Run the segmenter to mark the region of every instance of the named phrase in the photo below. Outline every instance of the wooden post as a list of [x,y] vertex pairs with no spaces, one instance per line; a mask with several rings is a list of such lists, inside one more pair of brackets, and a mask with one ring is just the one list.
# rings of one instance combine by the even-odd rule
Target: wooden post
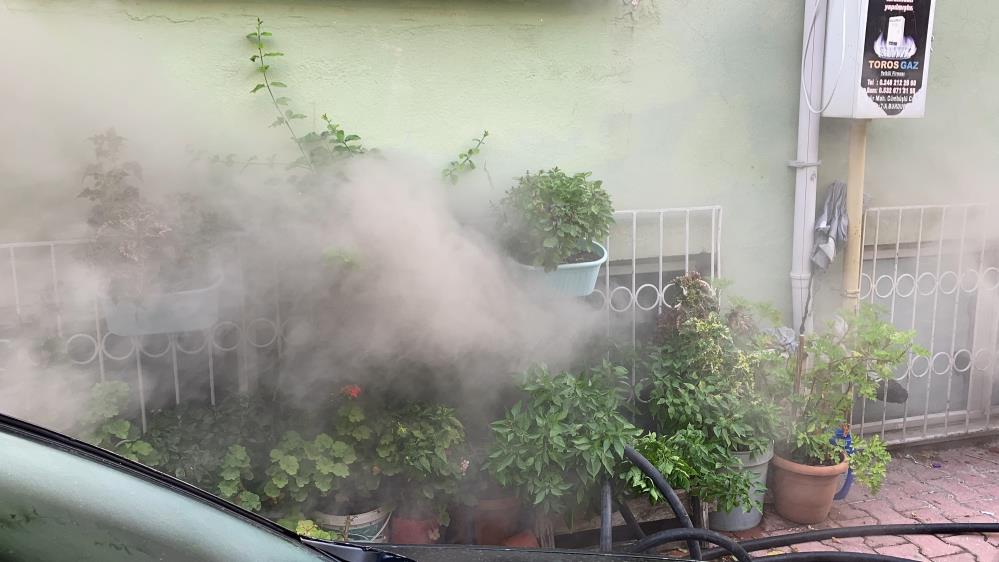
[[859,304],[860,280],[862,253],[863,202],[868,119],[856,119],[851,122],[849,145],[847,200],[848,231],[843,270],[843,285],[844,307],[850,311],[857,311]]

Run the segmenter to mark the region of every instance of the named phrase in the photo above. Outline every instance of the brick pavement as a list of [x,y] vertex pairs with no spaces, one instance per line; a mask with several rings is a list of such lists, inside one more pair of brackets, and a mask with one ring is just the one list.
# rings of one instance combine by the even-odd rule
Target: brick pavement
[[[854,485],[846,499],[835,503],[828,521],[810,528],[842,527],[855,525],[932,522],[999,522],[999,439],[984,443],[972,443],[894,451],[886,482],[877,496],[872,496],[860,486]],[[873,552],[921,561],[946,562],[999,562],[999,534],[988,535],[875,537],[832,540],[779,549],[771,553],[799,551],[836,550],[847,552]],[[802,531],[810,529],[785,520],[777,515],[772,505],[767,505],[763,522],[757,528],[733,535],[745,539]]]

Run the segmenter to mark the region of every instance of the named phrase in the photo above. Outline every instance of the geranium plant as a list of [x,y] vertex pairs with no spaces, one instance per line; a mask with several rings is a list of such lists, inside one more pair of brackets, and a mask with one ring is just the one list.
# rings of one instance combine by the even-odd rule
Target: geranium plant
[[613,221],[613,205],[600,180],[591,180],[589,172],[569,175],[557,167],[546,171],[528,172],[517,180],[517,184],[510,188],[498,206],[500,236],[512,256],[523,264],[542,267],[551,272],[561,264],[591,261],[600,257],[593,255],[591,242],[606,239]]
[[357,458],[351,446],[324,433],[320,433],[311,439],[305,439],[299,432],[289,431],[284,434],[280,442],[270,452],[271,463],[266,470],[267,480],[263,489],[264,494],[274,503],[314,504],[319,496],[328,496],[340,480],[350,475],[350,466]]
[[155,467],[162,463],[163,457],[150,443],[143,438],[140,427],[125,417],[123,412],[128,401],[129,388],[126,383],[118,381],[108,381],[95,384],[91,389],[85,412],[80,421],[80,432],[83,440],[116,453],[128,459]]

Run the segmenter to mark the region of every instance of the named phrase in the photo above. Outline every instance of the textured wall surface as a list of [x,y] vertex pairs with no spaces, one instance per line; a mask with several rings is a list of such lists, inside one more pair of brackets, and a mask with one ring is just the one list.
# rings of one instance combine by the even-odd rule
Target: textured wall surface
[[[309,116],[325,112],[372,145],[400,150],[440,167],[484,128],[492,133],[483,155],[495,187],[478,178],[468,182],[469,197],[497,198],[513,176],[525,170],[558,165],[569,170],[591,170],[606,182],[619,209],[721,204],[725,207],[724,275],[735,282],[733,291],[787,308],[793,174],[785,163],[794,157],[803,3],[799,0],[642,0],[637,6],[620,0],[444,1],[421,0],[210,2],[174,0],[117,2],[8,0],[0,15],[16,27],[32,26],[39,48],[61,50],[65,68],[46,99],[21,102],[69,105],[82,129],[108,125],[107,108],[131,137],[155,131],[210,150],[229,151],[221,139],[240,139],[233,151],[265,153],[286,148],[279,130],[266,128],[273,116],[263,97],[248,95],[255,79],[246,36],[258,15],[275,34],[275,47],[288,55],[275,63],[275,76],[289,84],[288,93]],[[954,194],[974,199],[999,170],[997,132],[996,62],[980,55],[995,50],[997,38],[988,36],[999,17],[999,5],[989,0],[940,2],[926,120],[872,124],[869,161],[870,188],[878,204],[945,201]],[[845,176],[846,123],[824,120],[822,183]],[[219,123],[226,135],[204,132],[205,123]]]

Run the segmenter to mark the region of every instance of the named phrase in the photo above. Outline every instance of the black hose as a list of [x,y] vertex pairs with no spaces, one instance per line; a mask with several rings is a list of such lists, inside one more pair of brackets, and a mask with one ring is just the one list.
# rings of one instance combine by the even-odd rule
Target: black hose
[[792,553],[756,558],[753,560],[765,562],[882,562],[916,562],[911,559],[872,553],[864,553],[842,552],[831,551],[829,552],[810,552]]
[[727,552],[724,553],[734,556],[740,562],[750,562],[754,560],[745,549],[732,539],[715,531],[697,528],[680,528],[661,531],[642,539],[630,547],[629,551],[635,553],[642,553],[667,543],[686,539],[689,544],[693,538],[694,542],[701,540],[720,546]]
[[[651,462],[632,447],[625,446],[625,457],[641,470],[647,476],[651,479],[658,490],[664,497],[682,526],[686,529],[694,529],[691,519],[674,491],[666,479]],[[691,540],[687,540],[690,559],[701,560],[701,551],[699,543],[691,537]],[[720,543],[711,542],[720,546],[725,546]]]
[[601,493],[601,502],[602,506],[601,515],[601,522],[599,540],[599,546],[600,552],[607,553],[611,552],[613,547],[612,524],[612,518],[613,506],[611,485],[608,479],[603,482]]
[[[907,524],[875,525],[822,529],[745,541],[740,544],[750,552],[836,538],[876,536],[921,535],[984,533],[999,533],[999,523],[925,523],[921,524]],[[723,549],[711,549],[704,553],[702,560],[713,560],[727,554]]]

